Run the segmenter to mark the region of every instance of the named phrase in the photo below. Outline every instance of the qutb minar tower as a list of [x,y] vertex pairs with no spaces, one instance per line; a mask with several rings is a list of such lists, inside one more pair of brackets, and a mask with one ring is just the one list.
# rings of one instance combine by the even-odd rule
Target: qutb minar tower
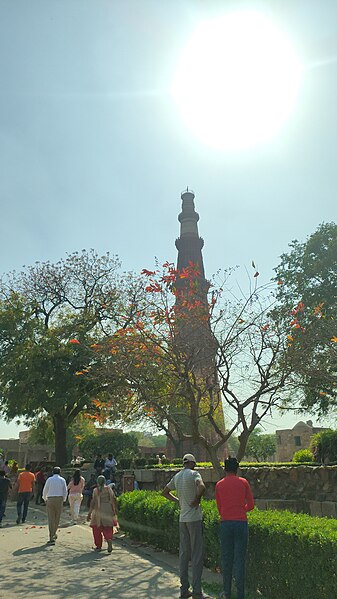
[[198,228],[199,215],[195,210],[194,199],[195,197],[193,192],[188,189],[181,194],[182,204],[182,210],[178,217],[180,224],[180,237],[176,240],[175,244],[178,251],[177,268],[180,271],[191,263],[198,265],[200,272],[200,276],[208,287],[205,277],[202,253],[202,249],[204,245],[203,239],[199,237]]
[[[182,203],[182,209],[178,217],[180,224],[180,235],[176,240],[175,244],[178,251],[177,264],[177,270],[181,272],[192,265],[197,271],[196,279],[197,287],[196,296],[201,306],[201,312],[207,318],[198,320],[189,318],[183,319],[177,324],[176,335],[177,344],[182,347],[193,363],[195,371],[202,377],[216,376],[214,367],[216,351],[216,342],[212,334],[207,316],[209,312],[208,299],[207,295],[210,285],[205,276],[202,252],[204,241],[199,235],[198,228],[199,214],[195,211],[194,196],[193,191],[187,188],[181,195]],[[181,453],[189,452],[196,453],[198,461],[209,458],[204,447],[194,445],[192,441],[185,440],[181,449]],[[214,430],[206,423],[203,433],[210,441],[217,442],[217,436]],[[181,418],[181,424],[185,433],[190,434],[189,418],[187,412],[185,417]],[[178,291],[186,286],[186,279],[178,279],[176,285]],[[218,410],[221,414],[220,419],[224,425],[221,401]],[[179,304],[179,293],[175,303]]]

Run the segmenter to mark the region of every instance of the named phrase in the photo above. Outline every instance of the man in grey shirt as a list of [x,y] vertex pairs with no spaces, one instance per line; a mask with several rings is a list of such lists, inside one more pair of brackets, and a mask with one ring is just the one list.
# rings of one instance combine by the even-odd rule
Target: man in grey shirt
[[[203,546],[202,519],[202,512],[200,506],[200,501],[205,491],[205,487],[200,474],[194,470],[196,463],[195,457],[191,454],[186,454],[183,458],[183,462],[184,468],[171,479],[162,492],[162,495],[171,501],[179,503],[180,507],[179,530],[180,539],[179,550],[179,557],[180,579],[181,584],[180,593],[181,599],[187,599],[191,597],[194,599],[207,599],[207,596],[203,594],[201,586],[204,553]],[[189,588],[188,566],[191,560],[192,574],[192,593]],[[176,489],[177,497],[170,492]]]

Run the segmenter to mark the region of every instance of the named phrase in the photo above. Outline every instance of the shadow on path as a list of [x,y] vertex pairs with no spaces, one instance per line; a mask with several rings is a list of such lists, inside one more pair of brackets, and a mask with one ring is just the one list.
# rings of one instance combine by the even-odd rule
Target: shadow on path
[[13,552],[12,555],[15,556],[19,556],[17,557],[38,553],[42,551],[45,551],[46,547],[46,543],[36,547],[25,548],[19,549]]
[[[56,545],[46,545],[48,535],[44,513],[38,509],[24,527],[16,526],[0,529],[0,559],[2,570],[6,571],[6,578],[1,580],[0,599],[67,599],[72,596],[78,599],[86,599],[92,595],[104,599],[157,599],[169,599],[179,596],[179,580],[165,566],[161,565],[151,556],[140,555],[136,548],[126,546],[123,541],[114,540],[112,554],[107,553],[105,543],[102,552],[96,552],[91,549],[92,535],[90,528],[84,525],[70,526],[65,513]],[[15,514],[15,506],[11,506],[11,520]]]

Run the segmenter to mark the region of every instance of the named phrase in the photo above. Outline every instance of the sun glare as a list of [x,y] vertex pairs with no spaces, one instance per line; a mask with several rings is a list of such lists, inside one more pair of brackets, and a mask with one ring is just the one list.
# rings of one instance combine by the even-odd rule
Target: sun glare
[[301,66],[298,58],[287,37],[268,19],[260,13],[246,11],[231,13],[210,21],[201,23],[194,32],[183,51],[173,83],[172,93],[184,120],[193,133],[203,141],[213,147],[226,150],[237,150],[263,142],[274,136],[281,127],[293,108],[299,88],[301,75]]

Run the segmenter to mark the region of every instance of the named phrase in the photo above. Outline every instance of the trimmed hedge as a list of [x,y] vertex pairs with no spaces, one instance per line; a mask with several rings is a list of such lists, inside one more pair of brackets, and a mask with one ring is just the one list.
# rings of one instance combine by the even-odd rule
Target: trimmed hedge
[[[247,580],[250,590],[254,591],[258,590],[270,599],[279,599],[283,596],[287,599],[332,599],[337,597],[337,521],[282,511],[260,511],[255,509],[249,515],[250,538],[247,565]],[[119,519],[122,527],[130,536],[171,552],[177,552],[179,543],[178,532],[179,511],[177,505],[168,501],[157,492],[149,491],[135,491],[119,496]],[[204,516],[205,564],[210,567],[215,568],[220,566],[220,550],[218,538],[219,519],[215,501],[202,501],[202,507]]]
[[[240,462],[240,468],[258,468],[271,467],[276,468],[287,467],[291,468],[301,466],[320,466],[323,464],[311,461],[309,462],[249,462]],[[146,468],[166,469],[165,468],[173,469],[177,469],[178,466],[182,468],[182,461],[176,463],[174,459],[171,463],[148,465],[147,464]],[[199,468],[213,468],[212,462],[197,462],[196,467]],[[327,465],[334,465],[334,463],[330,463],[332,464]]]

